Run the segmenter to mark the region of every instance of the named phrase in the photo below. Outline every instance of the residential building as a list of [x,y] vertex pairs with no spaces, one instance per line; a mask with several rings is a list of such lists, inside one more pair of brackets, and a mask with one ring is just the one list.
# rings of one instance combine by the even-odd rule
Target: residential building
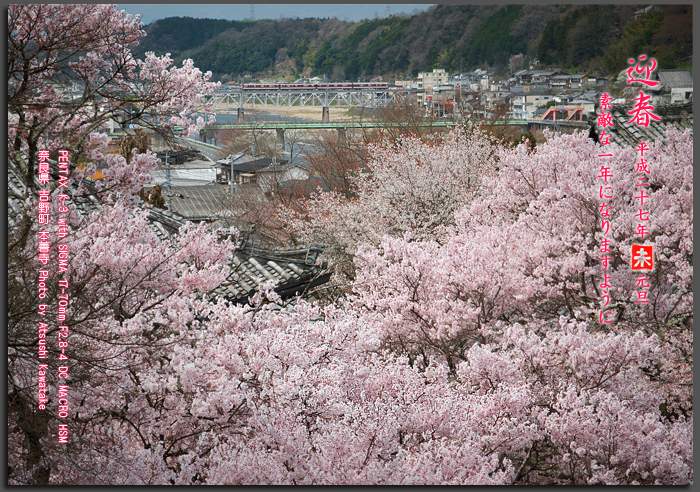
[[299,163],[293,164],[286,161],[279,161],[273,160],[269,165],[260,169],[257,173],[257,183],[261,190],[266,193],[273,191],[279,184],[289,181],[301,181],[309,179],[313,173],[313,169],[305,163]]
[[560,71],[530,70],[522,70],[517,72],[511,77],[516,83],[523,84],[538,84],[549,85],[550,81],[554,76],[564,73]]
[[166,187],[169,181],[170,186],[199,186],[203,185],[216,184],[217,170],[214,163],[210,161],[200,160],[194,160],[178,165],[172,165],[168,168],[160,168],[150,172],[153,179],[153,183]]
[[422,72],[418,74],[418,90],[424,92],[419,95],[421,106],[426,104],[426,95],[431,97],[427,101],[431,101],[432,97],[433,87],[437,87],[448,84],[448,75],[444,69],[433,69],[432,72]]
[[208,185],[184,186],[171,186],[171,194],[167,194],[166,202],[172,212],[180,214],[186,220],[197,222],[212,222],[230,203],[229,187],[220,184],[216,185],[206,184]]
[[448,84],[448,75],[444,69],[433,69],[432,72],[422,72],[418,74],[418,89],[426,89],[434,87]]
[[562,90],[568,88],[570,83],[570,79],[571,75],[567,74],[562,74],[554,76],[550,79],[550,86],[554,89],[558,89]]
[[[239,168],[238,166],[255,161],[255,158],[242,152],[236,154],[232,154],[223,159],[216,161],[217,176],[215,180],[219,183],[230,184],[232,173],[232,164],[234,167],[234,171]],[[238,182],[238,178],[234,181]]]
[[566,106],[573,109],[576,108],[580,108],[583,115],[587,116],[592,113],[595,113],[596,102],[591,100],[583,99],[577,99],[570,101]]
[[691,70],[684,69],[676,70],[664,69],[655,71],[658,79],[663,85],[661,89],[661,93],[664,97],[664,102],[669,103],[680,103],[692,101],[693,87],[693,82]]
[[588,80],[588,76],[584,74],[576,74],[570,76],[569,88],[578,89],[583,88],[584,84],[586,84]]
[[513,116],[517,119],[533,119],[537,109],[546,105],[550,101],[552,101],[554,96],[543,92],[525,92],[520,94],[515,94],[512,96],[513,106]]
[[[324,249],[322,245],[314,244],[287,249],[271,246],[260,233],[250,233],[243,236],[242,244],[230,256],[231,275],[212,291],[202,294],[203,298],[215,301],[219,298],[225,298],[232,302],[243,304],[260,289],[260,285],[271,279],[278,280],[275,290],[283,300],[298,294],[308,296],[312,288],[328,281],[331,275],[327,270],[327,263],[318,261]],[[148,212],[148,226],[163,241],[176,244],[180,230],[186,223],[185,217],[178,213],[160,209],[141,202],[141,207]],[[28,194],[22,173],[11,163],[8,167],[8,189],[15,191],[8,201],[8,208],[18,214],[22,209],[21,196]],[[100,204],[95,195],[94,181],[87,179],[80,185],[85,188],[81,200],[76,202],[76,212],[86,217],[100,209]],[[194,216],[213,207],[215,202],[203,203],[198,206],[191,201],[187,206],[183,201],[179,206],[190,207]],[[194,189],[179,190],[178,200],[185,200],[185,194],[195,196],[202,193],[207,187]],[[224,187],[213,185],[209,188],[221,191]],[[51,167],[57,169],[57,162],[49,160]],[[70,184],[75,194],[76,183]]]

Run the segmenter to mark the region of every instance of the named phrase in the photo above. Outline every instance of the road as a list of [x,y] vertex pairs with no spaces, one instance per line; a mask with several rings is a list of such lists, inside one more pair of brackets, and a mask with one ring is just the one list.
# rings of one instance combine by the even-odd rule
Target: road
[[176,141],[179,140],[181,141],[181,145],[186,146],[193,146],[203,154],[207,158],[212,161],[216,161],[222,158],[221,153],[221,148],[207,143],[203,143],[191,138],[177,138]]
[[[211,144],[199,142],[198,140],[190,138],[176,138],[176,140],[180,145],[189,147],[193,146],[203,154],[208,159],[214,162],[223,158],[220,147]],[[305,154],[305,149],[313,147],[314,140],[301,140],[297,142],[294,153],[293,162],[295,163],[300,161]],[[285,144],[285,150],[288,156],[289,150],[288,144]]]

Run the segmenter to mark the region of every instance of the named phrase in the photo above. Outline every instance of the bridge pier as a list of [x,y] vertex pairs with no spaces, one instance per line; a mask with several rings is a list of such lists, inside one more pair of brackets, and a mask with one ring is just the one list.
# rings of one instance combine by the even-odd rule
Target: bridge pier
[[322,122],[329,122],[329,107],[325,106],[323,106],[322,109]]
[[242,123],[244,120],[244,111],[243,107],[239,107],[237,111],[237,121],[238,123]]
[[277,139],[277,143],[280,144],[281,148],[284,149],[285,140],[284,139],[284,129],[282,128],[278,128],[276,129]]

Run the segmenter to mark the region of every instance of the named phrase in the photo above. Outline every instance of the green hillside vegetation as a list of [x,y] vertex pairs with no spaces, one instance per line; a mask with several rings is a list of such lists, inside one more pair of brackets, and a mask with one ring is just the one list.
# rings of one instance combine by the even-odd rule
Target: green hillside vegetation
[[538,57],[543,64],[557,64],[565,66],[581,66],[600,58],[619,34],[619,27],[626,17],[630,16],[636,6],[594,5],[571,8],[565,15],[551,20],[545,27],[538,49]]
[[477,66],[485,61],[490,67],[498,62],[505,63],[511,55],[526,51],[525,43],[516,41],[509,35],[511,25],[523,9],[524,5],[506,5],[491,16],[478,31],[472,44],[468,47],[463,48],[462,52],[467,66]]
[[[325,73],[334,78],[347,78],[353,80],[367,74],[374,74],[388,71],[397,72],[407,71],[409,67],[408,48],[401,45],[401,40],[406,29],[411,23],[410,19],[391,18],[388,25],[385,19],[372,21],[358,25],[352,34],[337,44],[338,35],[323,42],[313,59],[313,68],[320,73]],[[396,55],[386,67],[381,65],[380,55],[394,46],[398,48]],[[360,44],[368,39],[369,35],[379,30],[379,35],[370,40],[363,49],[359,48]]]
[[616,72],[628,67],[628,59],[634,58],[642,52],[657,59],[660,68],[680,68],[681,64],[692,59],[692,5],[679,5],[677,6],[668,6],[665,11],[653,10],[628,23],[624,28],[622,36],[611,44],[602,59],[602,63],[608,71]]
[[524,53],[528,65],[535,63],[541,68],[552,66],[566,70],[586,71],[598,75],[614,74],[626,67],[628,58],[644,52],[658,58],[660,68],[675,68],[690,65],[692,57],[692,5],[661,5],[636,19],[634,13],[646,5],[437,5],[422,13],[346,23],[337,19],[290,19],[247,21],[233,21],[174,17],[157,21],[145,27],[148,36],[137,52],[154,51],[158,54],[170,52],[177,63],[191,57],[202,70],[211,70],[216,78],[231,81],[243,76],[247,80],[263,77],[291,77],[321,75],[340,80],[368,79],[379,75],[399,78],[442,67],[449,72],[466,71],[485,66],[504,73],[511,55]]
[[170,17],[158,21],[148,26],[146,30],[148,34],[145,40],[134,53],[141,55],[147,51],[155,51],[158,55],[168,51],[175,57],[184,51],[201,46],[210,39],[225,31],[232,29],[239,31],[252,27],[255,23],[254,21],[237,21],[206,19],[200,19],[188,17]]
[[282,21],[255,21],[248,27],[240,31],[234,29],[230,29],[218,35],[195,49],[191,49],[182,54],[194,59],[201,70],[210,70],[216,74],[230,74],[232,78],[245,73],[256,73],[273,70],[276,62],[289,59],[297,66],[296,71],[301,72],[306,64],[305,57],[311,48],[318,42],[319,32],[328,21],[322,21],[318,19],[308,19],[296,20],[286,19]]

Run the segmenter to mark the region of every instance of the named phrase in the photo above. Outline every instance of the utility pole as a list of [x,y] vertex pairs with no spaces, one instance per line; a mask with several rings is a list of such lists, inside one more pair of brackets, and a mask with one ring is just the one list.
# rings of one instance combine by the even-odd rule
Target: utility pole
[[[232,153],[229,157],[230,163],[230,178],[231,192],[232,198],[236,191],[237,189],[235,183],[233,170],[234,162],[233,154]],[[233,208],[233,203],[232,206]]]
[[171,211],[171,197],[172,193],[171,188],[171,178],[169,162],[168,158],[169,156],[169,149],[166,149],[166,156],[165,160],[166,164],[166,185],[168,196],[168,210]]
[[169,159],[168,160],[169,154],[169,149],[166,149],[166,173],[167,189],[168,193],[171,193],[171,176],[170,172]]

